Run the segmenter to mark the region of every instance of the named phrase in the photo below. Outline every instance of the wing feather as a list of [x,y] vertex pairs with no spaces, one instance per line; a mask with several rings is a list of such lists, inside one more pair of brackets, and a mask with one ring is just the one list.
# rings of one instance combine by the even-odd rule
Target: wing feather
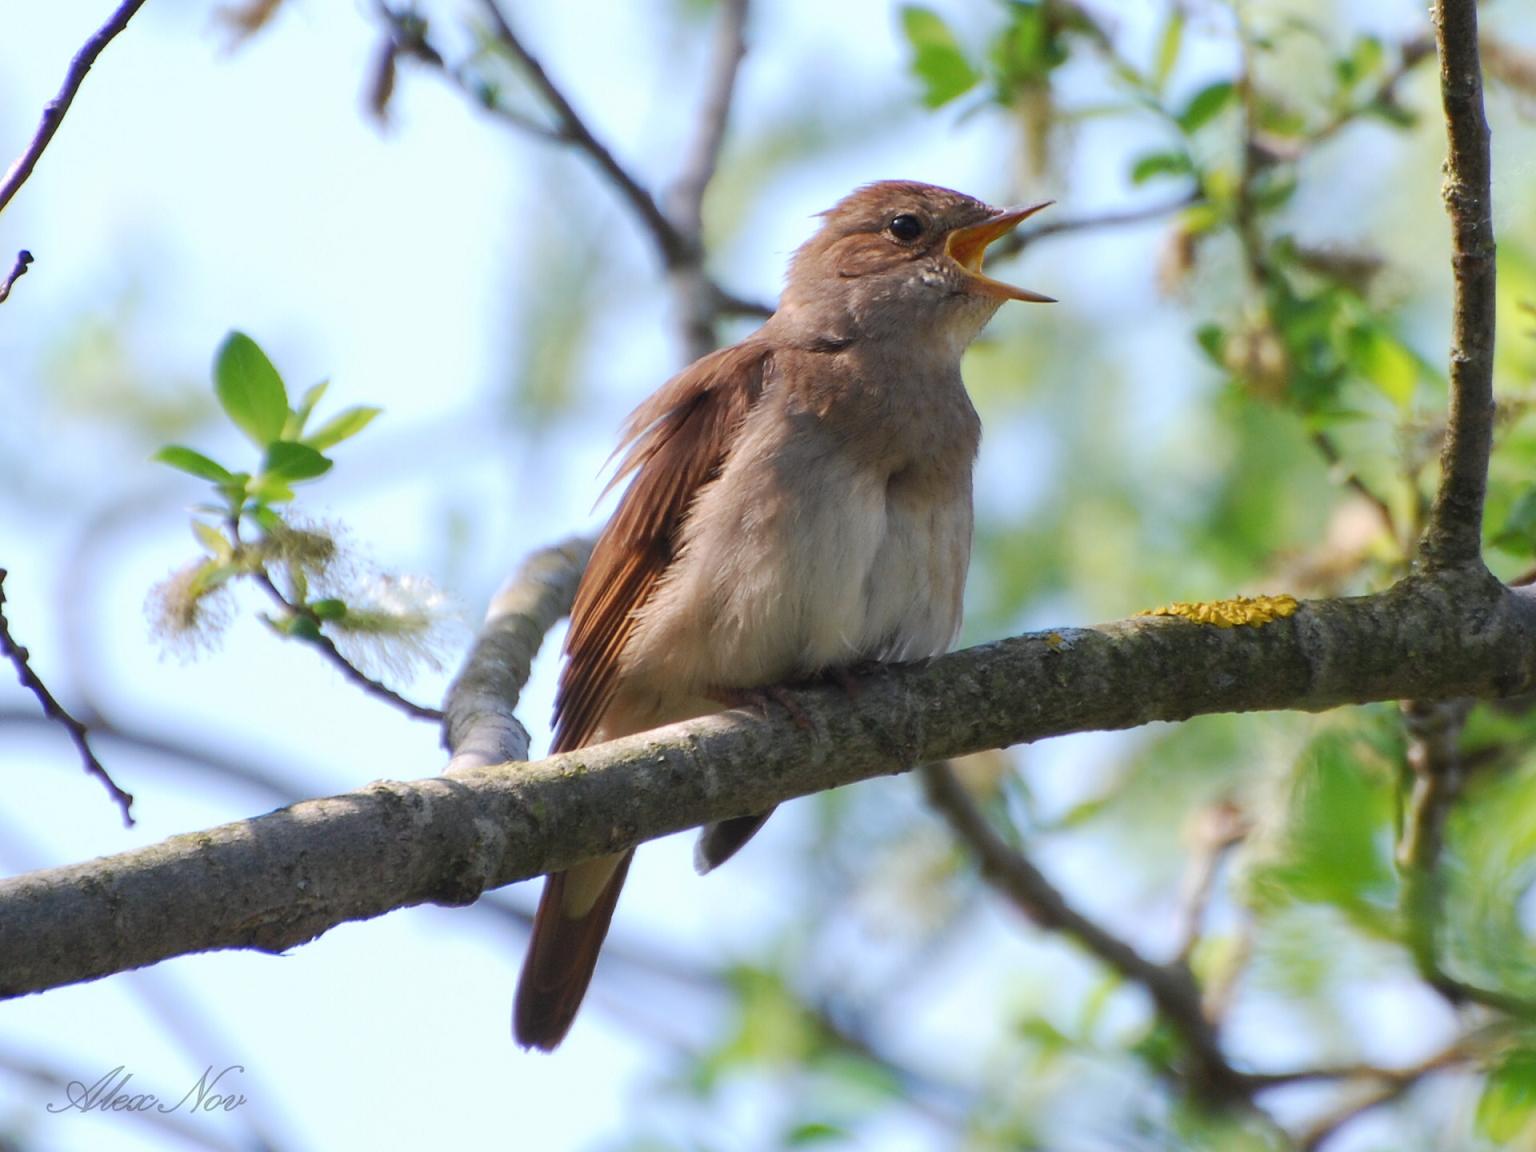
[[735,431],[761,396],[771,357],[766,344],[750,341],[707,355],[667,383],[630,415],[619,450],[627,449],[608,489],[633,476],[614,516],[598,539],[575,599],[565,647],[567,657],[556,696],[554,752],[567,751],[589,743],[616,691],[622,655],[633,629],[636,613],[648,600],[675,555],[683,523],[696,496],[722,470]]

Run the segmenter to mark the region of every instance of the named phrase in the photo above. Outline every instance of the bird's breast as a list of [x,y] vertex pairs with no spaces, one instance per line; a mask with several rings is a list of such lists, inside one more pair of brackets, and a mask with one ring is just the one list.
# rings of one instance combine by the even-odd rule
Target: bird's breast
[[911,659],[947,650],[958,630],[971,538],[970,448],[951,459],[910,459],[895,466],[875,453],[853,450],[840,431],[808,415],[783,414],[746,423],[721,475],[702,490],[687,516],[677,556],[649,603],[641,611],[627,657],[632,675],[682,690],[757,686],[805,677],[823,669],[871,659]]

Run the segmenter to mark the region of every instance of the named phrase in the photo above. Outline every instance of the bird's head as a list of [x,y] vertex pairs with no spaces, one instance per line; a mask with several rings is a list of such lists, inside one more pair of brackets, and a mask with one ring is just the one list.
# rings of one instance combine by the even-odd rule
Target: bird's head
[[796,328],[822,330],[853,337],[897,338],[921,335],[963,348],[1005,300],[1052,302],[1052,298],[993,279],[981,271],[986,247],[1051,202],[1001,210],[952,190],[909,181],[885,181],[861,187],[823,214],[824,224],[794,255],[780,307]]

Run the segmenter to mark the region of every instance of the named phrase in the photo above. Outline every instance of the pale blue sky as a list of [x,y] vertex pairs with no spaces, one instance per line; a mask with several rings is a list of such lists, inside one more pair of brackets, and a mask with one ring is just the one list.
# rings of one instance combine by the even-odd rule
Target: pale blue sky
[[[432,574],[474,620],[492,586],[528,549],[595,523],[596,474],[624,412],[677,366],[667,303],[643,240],[589,171],[476,116],[431,76],[403,75],[393,129],[381,133],[362,116],[360,94],[374,40],[365,5],[290,1],[274,27],[236,55],[225,54],[205,3],[150,3],[96,66],[54,145],[0,224],[0,256],[28,246],[38,261],[0,311],[0,396],[26,395],[0,432],[0,457],[40,453],[38,485],[0,498],[0,558],[9,569],[7,613],[43,675],[69,688],[71,627],[96,638],[87,675],[114,709],[287,768],[318,791],[430,774],[441,765],[436,733],[352,692],[312,656],[243,622],[216,655],[191,666],[160,659],[144,633],[144,592],[190,552],[182,507],[199,495],[106,427],[63,433],[60,413],[34,388],[86,317],[124,315],[136,371],[171,388],[203,389],[213,348],[231,326],[258,338],[295,388],[329,377],[329,404],[379,403],[387,415],[339,459],[318,503],[384,566]],[[599,977],[592,1004],[557,1057],[527,1056],[509,1042],[507,1015],[521,941],[463,910],[417,909],[338,929],[282,959],[236,953],[193,958],[0,1006],[0,1056],[29,1052],[86,1081],[126,1064],[143,1090],[178,1097],[208,1062],[246,1065],[243,1090],[283,1148],[504,1147],[558,1151],[585,1147],[657,1112],[648,1090],[658,1057],[610,1007],[616,991]],[[762,130],[810,84],[871,118],[859,145],[778,177],[717,257],[722,279],[743,293],[772,298],[787,254],[813,227],[812,215],[859,182],[899,174],[1000,197],[1011,192],[998,121],[912,112],[893,6],[792,0],[756,29],[739,96],[742,131]],[[1,736],[13,783],[0,815],[0,868],[10,871],[83,859],[266,810],[274,800],[108,746],[102,749],[140,800],[129,832],[54,731]],[[507,460],[504,417],[489,398],[510,344],[514,294],[538,290],[507,265],[563,231],[604,237],[634,274],[603,306],[609,315],[588,370],[605,407],[541,450],[560,470]],[[575,37],[560,6],[517,5],[522,28],[617,150],[652,185],[665,178],[687,125],[707,30],[657,52],[665,0],[603,5]],[[746,955],[768,925],[794,913],[770,863],[804,834],[792,812],[779,816],[741,864],[700,883],[684,837],[642,851],[615,932],[705,957]],[[17,152],[73,52],[110,9],[107,2],[0,0],[0,164]],[[1147,230],[1065,256],[1043,246],[1010,275],[1123,318],[1131,347],[1157,345],[1173,321],[1153,295],[1157,235]],[[39,1150],[162,1148],[161,1137],[120,1117],[47,1116],[0,1078],[0,1127],[19,1126]],[[966,983],[913,1027],[969,1067],[984,1057],[985,965],[971,965]],[[1026,502],[1037,483],[1025,440],[990,440],[981,464],[981,500]],[[94,533],[98,573],[83,603],[59,606],[85,492],[121,505]],[[1064,188],[1036,188],[1077,215],[1123,198],[1123,156],[1107,148]],[[1026,956],[1080,984],[1084,968],[1000,915],[979,930],[1000,969]],[[1037,763],[1074,763],[1061,802],[1088,787],[1114,738],[1090,738],[1037,751]],[[206,1034],[191,1057],[136,994],[142,986],[180,997]],[[1161,350],[1166,385],[1132,417],[1165,422],[1194,353]],[[474,520],[473,559],[450,570],[444,521],[451,512]],[[552,664],[547,651],[523,712],[532,727],[548,715]],[[747,1147],[761,1099],[745,1095],[721,1147]],[[691,1036],[706,1025],[658,1002],[628,1008]],[[880,1140],[881,1150],[930,1149],[933,1134],[916,1129]],[[948,4],[961,28],[987,26],[989,4]],[[410,691],[431,701],[445,678],[425,676]],[[411,463],[422,443],[432,447],[430,470]],[[1065,858],[1068,873],[1091,874],[1091,861]],[[241,1127],[199,1119],[238,1140]],[[1124,15],[1135,37],[1146,9]]]

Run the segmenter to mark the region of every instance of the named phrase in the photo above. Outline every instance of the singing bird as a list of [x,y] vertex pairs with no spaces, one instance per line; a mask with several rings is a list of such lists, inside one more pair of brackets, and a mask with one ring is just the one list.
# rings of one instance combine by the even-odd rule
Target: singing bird
[[[624,455],[609,488],[630,479],[615,514],[597,541],[574,602],[555,708],[555,753],[718,711],[758,690],[871,661],[909,660],[943,653],[957,638],[972,535],[972,474],[981,425],[960,378],[961,353],[1005,300],[1050,302],[1050,298],[991,279],[981,271],[985,247],[1046,204],[1002,211],[955,191],[914,182],[888,181],[861,187],[826,212],[820,229],[793,255],[778,309],[755,333],[694,363],[639,406],[624,429]],[[513,1031],[523,1046],[553,1050],[566,1035],[587,989],[634,851],[587,861],[546,879],[516,997]],[[708,826],[698,841],[695,866],[704,873],[733,855],[765,822],[765,812]]]

